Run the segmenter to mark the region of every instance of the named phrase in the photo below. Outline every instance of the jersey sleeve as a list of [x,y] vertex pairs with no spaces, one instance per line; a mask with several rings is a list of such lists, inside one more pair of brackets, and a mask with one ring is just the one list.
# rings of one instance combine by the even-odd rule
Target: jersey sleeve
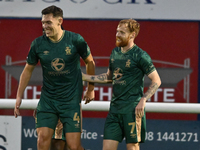
[[27,60],[26,60],[28,64],[32,65],[36,65],[37,64],[39,59],[38,58],[36,51],[37,47],[36,40],[34,40],[31,44],[29,53],[28,54]]
[[114,60],[113,57],[113,53],[114,49],[113,49],[110,56],[109,63],[109,70],[112,71],[112,67],[113,61]]
[[75,43],[79,54],[82,58],[82,59],[86,59],[90,54],[90,52],[91,54],[90,49],[88,45],[84,39],[80,34],[77,34],[77,38],[74,39],[76,39]]
[[144,74],[148,75],[154,71],[156,69],[152,62],[151,58],[146,52],[142,52],[144,53],[142,54],[139,62],[139,66],[143,72]]

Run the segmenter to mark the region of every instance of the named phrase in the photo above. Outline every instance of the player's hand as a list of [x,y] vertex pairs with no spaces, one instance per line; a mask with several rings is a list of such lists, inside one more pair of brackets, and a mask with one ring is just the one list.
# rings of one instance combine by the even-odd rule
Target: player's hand
[[33,113],[33,116],[36,120],[36,117],[37,109],[35,109]]
[[95,96],[94,90],[90,91],[87,90],[84,95],[83,99],[85,102],[85,104],[89,103],[90,101],[94,100],[94,96]]
[[20,114],[19,109],[21,104],[21,100],[22,99],[18,98],[17,97],[15,106],[14,111],[14,115],[16,119]]
[[135,109],[135,114],[137,118],[142,118],[144,115],[144,110],[146,103],[146,98],[144,98],[142,97],[139,102]]

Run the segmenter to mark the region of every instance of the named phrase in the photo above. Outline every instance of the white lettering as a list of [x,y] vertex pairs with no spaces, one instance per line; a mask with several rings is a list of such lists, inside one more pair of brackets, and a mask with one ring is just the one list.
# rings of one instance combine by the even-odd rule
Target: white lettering
[[87,131],[83,129],[81,135],[81,139],[91,139],[96,140],[98,135],[97,132],[87,132]]
[[97,132],[93,132],[92,135],[92,139],[97,139]]
[[82,139],[86,139],[86,130],[82,129],[81,138]]
[[158,92],[162,92],[163,90],[160,88],[158,88],[154,95],[154,101],[157,102],[158,102]]
[[98,91],[99,89],[100,88],[96,87],[95,86],[94,91]]
[[27,86],[24,92],[24,99],[27,99],[28,97],[28,90],[32,90],[32,86]]
[[[173,88],[158,88],[154,95],[149,99],[146,101],[151,102],[175,102],[175,89]],[[104,100],[109,101],[112,99],[112,87],[103,86],[101,87],[96,87],[94,88],[95,94],[96,95],[95,100],[104,101]],[[27,86],[24,93],[24,99],[31,98],[35,99],[39,98],[40,94],[41,94],[41,90],[40,90],[39,86]],[[83,96],[84,95],[87,89],[87,87],[86,86],[83,92]]]
[[103,93],[104,89],[102,86],[100,89],[99,100],[102,101],[103,101],[103,97],[106,96],[107,96],[109,101],[111,100],[112,90],[112,88],[110,87],[108,88],[108,92],[104,92]]
[[37,97],[38,94],[40,96],[41,95],[41,91],[37,91],[37,86],[34,86],[33,89],[33,99],[36,99]]
[[32,138],[33,136],[37,138],[37,133],[35,129],[26,129],[28,130],[24,129],[23,128],[24,134],[25,137],[29,137]]
[[85,135],[87,135],[87,139],[91,139],[91,135],[90,137],[91,133],[92,132],[89,132]]
[[[175,102],[175,99],[173,98],[170,99],[169,97],[174,97],[174,89],[172,88],[165,88],[164,91],[163,98],[163,102]],[[170,94],[170,92],[171,92],[171,93]],[[173,93],[172,94],[172,92],[173,92]]]

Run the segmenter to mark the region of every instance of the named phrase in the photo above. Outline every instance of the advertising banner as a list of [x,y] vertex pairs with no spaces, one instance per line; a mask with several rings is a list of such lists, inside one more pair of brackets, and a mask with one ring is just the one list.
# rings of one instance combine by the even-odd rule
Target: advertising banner
[[22,125],[21,123],[22,117],[15,118],[14,116],[0,116],[0,150],[21,150],[21,133],[22,133],[21,129]]
[[[200,121],[181,121],[159,120],[151,120],[147,119],[147,125],[146,140],[144,144],[141,144],[141,150],[147,150],[151,149],[158,150],[163,149],[161,150],[177,149],[186,150],[191,149],[198,150],[200,147],[199,141],[200,125]],[[33,117],[27,117],[23,116],[23,117],[14,118],[14,116],[0,116],[0,150],[37,150],[37,135],[35,127],[35,121]],[[101,150],[102,148],[103,134],[103,130],[105,118],[83,118],[83,129],[81,134],[81,138],[82,144],[86,150]],[[123,150],[126,146],[125,140],[124,139],[119,145],[118,150]]]
[[[157,120],[147,120],[147,126],[146,139],[145,143],[141,144],[141,149],[144,150],[154,149],[155,150],[169,150],[173,149],[180,150],[178,149],[185,150],[190,150],[188,149],[198,150],[200,147],[199,140],[200,140],[199,136],[200,130],[200,121],[179,121]],[[87,150],[102,150],[103,134],[103,130],[105,118],[83,118],[83,129],[81,135],[81,139],[83,147]],[[23,117],[22,122],[22,150],[36,150],[36,140],[37,136],[34,126],[34,117]],[[122,150],[126,148],[126,143],[124,139],[123,142],[119,144],[118,150]]]
[[189,0],[191,1],[185,0],[0,0],[0,17],[16,17],[25,18],[23,17],[34,18],[41,17],[41,10],[48,6],[53,5],[60,7],[64,10],[64,18],[79,18],[100,19],[109,19],[130,18],[141,19],[172,20],[200,20],[200,16],[198,15],[200,12],[199,8],[200,2],[199,0]]
[[22,143],[21,148],[22,146],[22,150],[37,150],[37,133],[35,127],[35,121],[33,117],[22,117]]

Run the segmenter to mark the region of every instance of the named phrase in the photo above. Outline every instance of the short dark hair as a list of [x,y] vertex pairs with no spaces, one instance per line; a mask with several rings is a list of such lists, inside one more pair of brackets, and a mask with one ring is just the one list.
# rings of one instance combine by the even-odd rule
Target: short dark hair
[[52,12],[54,18],[55,17],[62,17],[63,19],[63,10],[60,8],[54,5],[48,7],[44,9],[43,9],[41,13],[43,14],[41,15],[51,14]]

